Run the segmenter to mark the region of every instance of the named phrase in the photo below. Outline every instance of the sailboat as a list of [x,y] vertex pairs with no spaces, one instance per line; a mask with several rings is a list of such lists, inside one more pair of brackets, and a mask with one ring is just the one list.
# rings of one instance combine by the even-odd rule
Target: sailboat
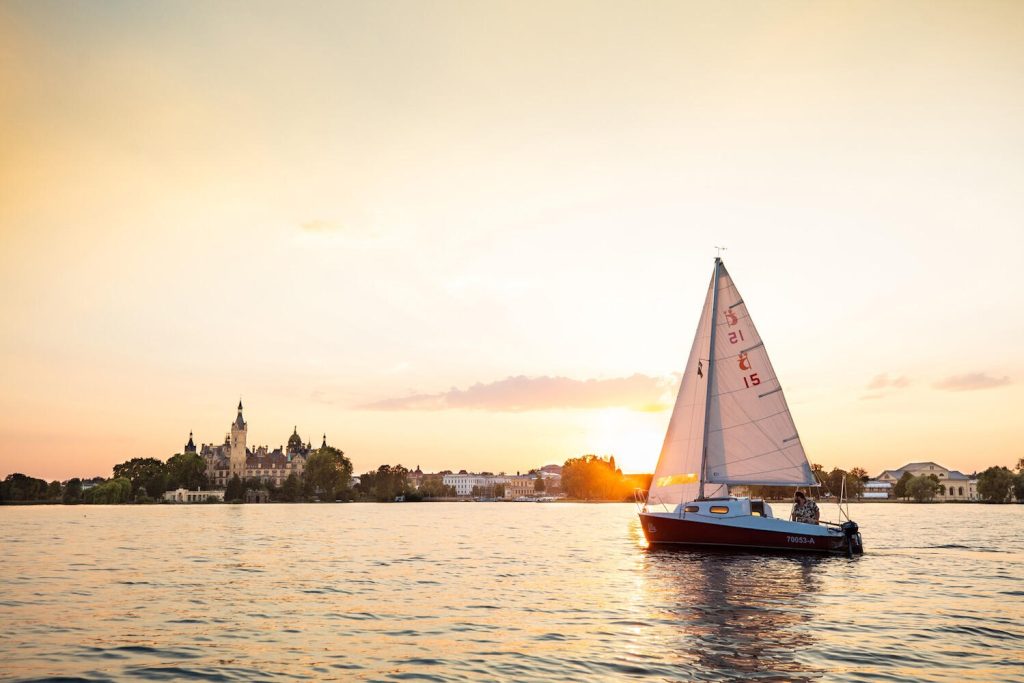
[[775,517],[770,505],[762,500],[730,495],[730,487],[771,486],[818,487],[778,379],[746,305],[720,257],[715,259],[713,272],[696,333],[655,472],[639,517],[648,544],[669,544],[852,554],[863,553],[862,539],[856,522],[810,524]]

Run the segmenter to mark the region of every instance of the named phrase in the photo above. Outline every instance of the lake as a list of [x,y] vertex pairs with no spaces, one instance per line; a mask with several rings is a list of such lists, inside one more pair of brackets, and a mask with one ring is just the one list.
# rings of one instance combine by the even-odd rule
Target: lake
[[[0,674],[4,679],[73,678],[80,680],[277,680],[297,678],[375,680],[661,680],[1024,681],[1024,506],[865,504],[850,507],[864,534],[865,556],[853,558],[646,549],[633,505],[468,503],[402,504],[0,507]],[[835,505],[821,504],[823,518],[836,519]],[[789,504],[773,504],[777,516],[788,515]]]

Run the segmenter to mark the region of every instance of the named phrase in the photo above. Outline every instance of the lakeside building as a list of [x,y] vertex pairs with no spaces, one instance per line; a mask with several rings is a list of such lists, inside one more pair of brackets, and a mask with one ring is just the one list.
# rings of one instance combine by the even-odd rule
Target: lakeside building
[[512,500],[523,497],[532,497],[538,495],[535,488],[536,484],[536,475],[517,475],[509,477],[505,485],[504,499],[508,500]]
[[943,488],[934,500],[945,501],[973,501],[978,500],[977,489],[977,480],[957,470],[951,470],[931,461],[909,463],[900,468],[882,471],[872,482],[888,483],[893,488],[905,472],[909,472],[912,476],[935,475]]
[[[535,480],[539,477],[545,482],[545,495],[559,490],[561,479],[560,473],[561,467],[556,465],[550,465],[525,475],[518,473],[514,475],[483,473],[472,473],[462,470],[458,473],[446,472],[441,473],[443,485],[455,487],[456,496],[465,497],[473,495],[474,487],[479,492],[501,485],[505,487],[504,499],[514,499],[519,497],[537,495]],[[427,477],[436,475],[422,475]],[[557,472],[552,470],[557,467]]]
[[[308,458],[314,451],[311,442],[303,443],[296,426],[285,447],[280,446],[271,451],[267,446],[247,447],[247,422],[243,419],[243,402],[239,401],[236,418],[222,444],[202,444],[198,451],[206,464],[206,474],[212,486],[224,487],[232,477],[237,475],[241,479],[254,479],[280,487],[292,473],[301,478]],[[183,452],[197,454],[197,449],[191,432]],[[327,447],[325,434],[320,448]]]
[[193,491],[183,488],[179,488],[173,491],[168,491],[164,493],[163,497],[165,501],[173,503],[201,503],[213,500],[223,502],[225,493],[224,490],[199,490]]
[[492,487],[501,484],[507,484],[510,477],[503,475],[493,475],[489,473],[469,473],[464,470],[456,474],[450,473],[443,475],[442,483],[446,486],[454,486],[457,496],[464,497],[472,495],[475,486],[479,490]]
[[893,484],[887,481],[869,480],[865,485],[862,497],[865,499],[887,499],[891,496]]

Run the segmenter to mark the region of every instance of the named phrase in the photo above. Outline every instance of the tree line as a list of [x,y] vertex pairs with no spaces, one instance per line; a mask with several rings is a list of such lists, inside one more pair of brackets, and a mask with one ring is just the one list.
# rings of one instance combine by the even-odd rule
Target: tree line
[[653,475],[627,475],[617,466],[614,455],[603,457],[591,453],[581,456],[567,459],[563,465],[561,476],[561,488],[567,498],[579,500],[599,500],[632,501],[637,490],[647,491]]
[[[278,486],[257,478],[232,477],[225,486],[224,502],[244,502],[255,495],[273,502],[345,501],[392,501],[399,497],[412,501],[452,497],[456,495],[454,487],[444,485],[442,474],[424,476],[418,488],[411,482],[409,470],[401,465],[383,465],[362,475],[356,485],[352,485],[353,464],[342,450],[327,446],[309,454],[302,476],[292,473]],[[204,458],[194,453],[175,454],[165,462],[155,458],[134,458],[113,466],[112,477],[49,482],[20,473],[9,474],[0,484],[0,502],[41,502],[75,504],[108,504],[149,503],[161,500],[165,492],[181,488],[191,490],[210,489]]]
[[[0,485],[0,502],[52,502],[94,504],[148,503],[160,500],[166,491],[182,488],[193,490],[210,488],[204,459],[196,453],[179,453],[164,461],[154,458],[134,458],[115,465],[110,479],[97,478],[84,481],[75,477],[63,483],[56,481],[50,483],[19,473],[8,475]],[[341,450],[331,447],[325,447],[310,453],[302,476],[293,473],[278,487],[257,479],[234,476],[225,486],[225,502],[244,501],[249,491],[262,491],[271,500],[293,502],[312,500],[349,500],[352,464]]]

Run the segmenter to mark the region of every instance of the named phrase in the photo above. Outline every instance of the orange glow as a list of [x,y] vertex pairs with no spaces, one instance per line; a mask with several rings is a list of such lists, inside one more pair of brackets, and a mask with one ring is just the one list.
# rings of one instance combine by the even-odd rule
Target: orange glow
[[[417,14],[416,31],[388,5],[256,8],[226,24],[219,12],[199,6],[185,18],[160,3],[133,8],[0,3],[0,476],[15,470],[47,478],[109,474],[112,464],[138,456],[169,457],[195,432],[197,441],[221,441],[239,394],[245,397],[254,443],[278,446],[297,422],[303,435],[327,434],[364,471],[384,463],[513,472],[587,453],[613,454],[626,472],[653,472],[668,418],[671,395],[689,348],[717,243],[756,317],[812,463],[879,470],[926,458],[963,471],[1016,462],[1023,437],[1024,367],[1017,343],[1024,331],[1024,271],[1000,260],[1020,241],[1020,111],[1024,110],[1024,4],[991,2],[960,4],[654,3],[642,11],[610,5],[466,4],[438,1]],[[365,411],[411,396],[475,395],[526,384],[522,378],[562,378],[592,404],[535,403]],[[595,392],[590,383],[641,376],[657,383],[648,405]]]

